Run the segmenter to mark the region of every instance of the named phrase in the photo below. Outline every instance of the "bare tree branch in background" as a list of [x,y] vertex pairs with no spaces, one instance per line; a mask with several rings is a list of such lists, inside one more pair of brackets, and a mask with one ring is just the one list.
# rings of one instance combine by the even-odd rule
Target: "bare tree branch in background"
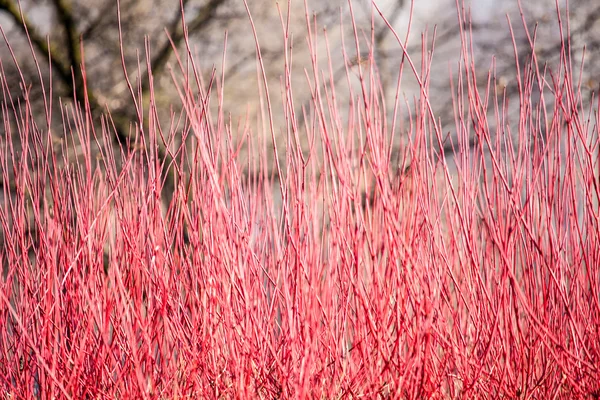
[[[80,32],[78,27],[81,23],[73,13],[73,3],[69,0],[52,0],[58,23],[66,41],[48,41],[39,33],[39,29],[21,9],[17,0],[0,0],[0,11],[7,13],[24,35],[28,35],[36,51],[45,56],[51,55],[50,62],[60,82],[66,90],[68,96],[77,102],[83,103],[87,100],[94,118],[99,117],[105,113],[107,105],[100,102],[96,92],[98,88],[94,87],[92,82],[84,82],[81,67],[82,60],[81,47],[81,41],[84,35],[89,35],[105,17],[105,13],[101,12],[98,18],[90,24],[84,32]],[[182,19],[182,9],[178,7],[178,11],[166,29],[172,40],[165,40],[156,55],[151,61],[151,69],[154,77],[158,77],[164,70],[166,64],[173,51],[172,45],[179,46],[185,36],[181,25]],[[114,139],[116,143],[127,143],[133,141],[130,131],[130,122],[138,120],[133,111],[126,108],[122,108],[118,110],[112,110],[112,117],[116,130]],[[189,34],[197,33],[206,28],[214,17],[218,9],[226,0],[210,0],[198,10],[198,15],[187,25]],[[165,186],[172,190],[175,186],[175,177],[173,171],[164,168]],[[159,154],[160,162],[165,166],[169,165],[169,156],[164,144],[159,144]],[[149,89],[149,79],[144,79],[142,85],[142,96],[147,96]],[[190,0],[183,0],[180,6],[185,8]],[[88,85],[84,91],[84,84]],[[148,71],[140,77],[147,75]]]
[[[181,25],[181,8],[169,26],[168,30],[171,41],[165,40],[163,44],[152,61],[151,66],[152,72],[157,75],[162,72],[171,54],[174,46],[179,48],[184,38],[184,32]],[[202,31],[214,18],[217,10],[226,0],[211,0],[198,11],[198,15],[187,25],[187,29],[190,34]],[[147,93],[149,81],[145,80],[142,86],[143,93]],[[190,0],[183,0],[182,3],[183,10]]]
[[[185,37],[181,24],[185,12],[188,33],[206,62],[218,64],[215,55],[222,50],[214,39],[217,31],[229,30],[227,65],[222,66],[228,79],[222,93],[226,101],[223,113],[233,115],[232,120],[246,118],[260,120],[260,109],[253,63],[255,55],[238,18],[246,12],[236,8],[241,2],[222,0],[122,0],[123,32],[129,50],[142,46],[141,34],[149,36],[153,52],[149,63],[154,77],[156,99],[161,99],[160,112],[168,118],[174,97],[160,82],[172,53],[172,43],[161,33],[163,25],[175,47],[181,46]],[[120,56],[116,34],[116,2],[111,0],[45,0],[43,4],[52,6],[55,26],[65,40],[47,42],[42,26],[26,6],[22,16],[17,0],[0,0],[0,10],[10,17],[23,34],[27,31],[37,52],[46,56],[51,53],[55,82],[61,82],[60,88],[75,101],[83,102],[84,94],[80,66],[83,55],[80,51],[81,37],[86,40],[86,60],[88,76],[94,76],[87,84],[87,96],[93,116],[100,117],[109,107],[116,127],[115,142],[124,143],[133,139],[130,135],[131,122],[138,119],[131,106],[130,91],[123,85]],[[400,0],[379,0],[386,5],[386,16],[408,45],[408,52],[417,66],[424,60],[434,68],[428,78],[433,107],[447,129],[452,131],[454,122],[449,77],[457,71],[461,55],[459,50],[460,28],[454,0],[431,0],[419,2]],[[523,34],[521,18],[514,1],[487,2],[467,0],[465,22],[472,22],[474,58],[480,71],[487,71],[493,56],[496,75],[501,78],[512,76],[516,65],[506,17],[510,16],[517,31],[516,44],[520,48],[518,63],[523,67],[531,54],[531,47]],[[379,17],[373,17],[370,0],[351,0],[361,5],[362,15],[360,20],[361,42],[361,58],[368,62],[375,61],[387,101],[394,95],[399,67],[405,58]],[[294,63],[299,110],[310,97],[308,92],[299,94],[305,85],[303,66],[311,67],[303,38],[306,28],[305,11],[309,12],[311,21],[335,26],[347,16],[343,3],[312,0],[306,10],[300,0],[289,10],[294,34]],[[582,0],[572,0],[570,16],[573,49],[587,46],[587,66],[595,62],[600,9],[596,4]],[[259,29],[263,57],[270,58],[266,64],[268,77],[279,83],[283,53],[278,35],[273,33],[281,28],[272,0],[254,0],[252,6],[262,13]],[[554,0],[541,0],[523,4],[526,19],[538,32],[535,48],[535,55],[546,62],[558,53],[560,41],[552,29]],[[338,29],[327,30],[332,45],[334,82],[344,78],[347,66],[341,56],[339,39],[348,27],[342,27],[338,38]],[[419,89],[410,73],[404,73],[399,95],[410,99]],[[144,62],[138,70],[131,68],[139,83],[144,100],[148,98],[150,81],[144,75]],[[159,155],[165,166],[169,165],[170,158],[164,144],[160,144]],[[138,54],[132,50],[125,55],[127,65],[136,65]],[[165,185],[174,187],[176,179],[166,166]],[[468,9],[478,6],[484,17],[471,19]],[[509,94],[516,89],[515,81],[509,79],[502,91]],[[34,9],[42,3],[33,0],[21,0]],[[414,13],[416,20],[409,25],[407,15]],[[588,76],[591,85],[597,81],[593,72]],[[477,81],[484,86],[487,77],[482,75]],[[490,3],[488,11],[481,9],[483,3]],[[434,26],[435,30],[435,51],[428,52],[433,49]],[[283,112],[274,112],[275,117],[281,117]]]
[[[38,31],[36,27],[25,14],[22,14],[20,8],[16,2],[9,0],[0,0],[0,9],[6,12],[13,20],[15,24],[24,34],[28,35],[33,45],[45,58],[48,54],[52,54],[50,61],[55,72],[57,72],[61,82],[70,89],[71,94],[76,93],[76,101],[83,101],[83,90],[79,91],[74,90],[71,66],[78,65],[68,61],[64,57],[56,44],[50,41],[50,47],[46,40]],[[69,54],[72,60],[77,59],[81,62],[81,56],[79,52],[79,42],[77,41],[76,49],[69,49]],[[92,103],[93,98],[90,98],[90,103]],[[81,76],[80,70],[78,75]],[[78,71],[78,68],[73,69]]]

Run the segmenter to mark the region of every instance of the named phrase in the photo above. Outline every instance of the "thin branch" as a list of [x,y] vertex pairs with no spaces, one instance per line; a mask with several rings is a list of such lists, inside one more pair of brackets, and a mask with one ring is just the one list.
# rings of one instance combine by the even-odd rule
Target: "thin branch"
[[[178,47],[184,39],[184,33],[181,24],[181,16],[182,8],[180,7],[179,11],[169,26],[168,31],[171,41],[167,40],[157,52],[151,63],[151,69],[154,75],[160,74],[163,70],[169,58],[172,53],[173,47]],[[188,33],[194,33],[204,28],[215,16],[217,10],[226,0],[211,0],[199,10],[197,15],[187,26]],[[149,81],[144,81],[142,88],[143,93],[146,93],[149,88]],[[187,4],[188,0],[183,0],[181,4],[183,8]]]
[[85,40],[93,35],[97,30],[101,29],[103,25],[111,22],[106,22],[111,12],[111,10],[114,6],[113,2],[107,2],[99,11],[97,17],[89,22],[87,27],[81,32],[81,37]]
[[65,60],[60,58],[60,51],[52,42],[49,48],[45,38],[41,35],[39,33],[37,29],[30,21],[25,14],[21,14],[19,7],[15,2],[8,0],[0,0],[0,10],[4,10],[13,20],[18,28],[22,31],[24,35],[29,35],[31,41],[41,54],[47,55],[52,54],[51,62],[54,69],[56,70],[60,77],[61,81],[68,85],[71,80],[71,73],[69,65]]
[[[49,60],[61,81],[65,86],[69,94],[74,100],[84,104],[86,100],[86,95],[84,89],[84,84],[81,72],[81,60],[80,43],[73,17],[67,4],[62,0],[54,0],[57,7],[57,12],[65,28],[69,41],[66,60],[63,52],[61,52],[55,42],[46,40],[39,32],[35,25],[33,25],[25,13],[22,13],[16,2],[8,0],[0,0],[0,10],[6,11],[12,18],[18,28],[22,30],[23,34],[28,36],[33,46],[44,56],[50,55]],[[93,115],[100,115],[103,111],[103,107],[98,101],[92,89],[87,87],[87,100]],[[119,140],[125,140],[127,136],[121,126],[117,134]]]
[[[51,55],[50,61],[59,79],[67,89],[69,95],[76,101],[82,104],[88,103],[92,117],[98,117],[105,112],[104,106],[99,102],[92,87],[86,85],[82,72],[82,64],[81,35],[77,28],[76,18],[73,13],[71,3],[67,0],[52,0],[55,7],[56,13],[66,37],[67,47],[66,53],[59,51],[65,47],[62,43],[60,47],[54,42],[48,41],[41,35],[36,27],[20,9],[16,1],[6,0],[0,0],[0,11],[5,11],[25,35],[29,35],[31,42],[37,51],[45,55]],[[181,0],[181,8],[167,29],[171,31],[171,41],[166,41],[150,64],[150,70],[154,76],[159,75],[164,69],[174,47],[178,46],[184,38],[184,32],[182,26],[182,10],[190,0]],[[196,32],[204,28],[215,16],[218,7],[223,4],[226,0],[211,0],[200,9],[197,15],[187,26],[187,32]],[[131,120],[125,112],[111,115],[116,129],[114,138],[116,142],[120,144],[129,142],[132,138],[129,132]],[[168,165],[169,158],[167,150],[164,145],[159,144],[158,157]],[[165,184],[174,188],[175,182],[173,171],[167,171]],[[142,96],[146,96],[150,88],[149,78],[142,83]],[[144,124],[145,120],[138,122]]]

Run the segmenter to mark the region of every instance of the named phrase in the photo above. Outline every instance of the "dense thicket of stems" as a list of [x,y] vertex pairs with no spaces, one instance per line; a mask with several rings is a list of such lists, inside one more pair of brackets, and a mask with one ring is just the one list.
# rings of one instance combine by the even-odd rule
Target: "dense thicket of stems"
[[[332,85],[331,66],[314,64],[305,76],[313,98],[308,106],[297,108],[290,76],[291,50],[282,69],[282,98],[287,126],[275,127],[271,113],[275,90],[262,86],[256,96],[264,107],[264,120],[235,127],[221,111],[227,76],[202,75],[190,54],[179,55],[172,82],[180,93],[180,112],[168,123],[158,123],[150,69],[148,85],[128,83],[142,123],[131,126],[137,140],[115,149],[110,116],[95,121],[88,102],[63,108],[63,115],[32,116],[26,81],[20,94],[11,93],[2,80],[2,111],[0,224],[2,228],[0,298],[0,390],[10,398],[335,398],[599,398],[598,356],[600,339],[600,233],[598,203],[598,105],[583,103],[566,42],[562,45],[560,70],[548,71],[533,57],[514,72],[520,90],[515,98],[506,97],[491,73],[485,92],[477,82],[466,31],[458,80],[452,82],[455,133],[443,132],[429,101],[427,66],[414,66],[407,53],[400,68],[396,103],[385,104],[375,63],[370,58],[347,64],[347,87]],[[401,100],[402,74],[417,74],[422,89],[414,99]],[[165,170],[172,170],[176,180],[170,203],[164,204]],[[50,128],[53,117],[64,120],[64,141],[55,142]],[[355,31],[353,54],[365,54],[362,32]],[[323,43],[307,16],[311,47]],[[352,93],[348,104],[337,100],[340,89]],[[160,162],[159,147],[169,152],[167,169]],[[44,88],[48,111],[54,100],[51,87]],[[508,104],[518,104],[518,115],[507,115]],[[282,40],[291,40],[282,17]],[[241,148],[248,149],[249,159],[238,158]],[[264,70],[257,43],[259,74]]]

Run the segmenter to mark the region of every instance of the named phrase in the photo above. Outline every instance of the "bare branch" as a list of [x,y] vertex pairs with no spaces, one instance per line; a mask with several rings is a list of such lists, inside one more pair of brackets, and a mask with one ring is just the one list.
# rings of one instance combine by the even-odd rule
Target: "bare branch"
[[25,14],[21,14],[20,9],[16,2],[9,0],[0,0],[0,10],[4,10],[13,20],[15,24],[25,35],[29,35],[30,40],[40,53],[45,55],[52,54],[51,62],[54,69],[59,75],[60,79],[66,84],[70,86],[71,79],[71,73],[69,64],[63,59],[60,58],[60,52],[56,46],[51,43],[49,48],[46,40],[38,31]]
[[[166,40],[153,59],[151,65],[152,73],[156,75],[160,74],[164,68],[173,50],[173,46],[178,47],[184,38],[184,33],[181,24],[181,8],[169,26],[169,35],[172,41]],[[213,19],[217,10],[226,0],[211,0],[198,11],[198,15],[187,25],[188,32],[191,33],[197,32],[207,26],[209,22]],[[144,81],[142,88],[143,92],[147,92],[149,83],[148,81]],[[188,0],[182,2],[183,8],[187,4]]]
[[81,65],[80,36],[72,12],[72,6],[64,0],[53,0],[56,10],[57,16],[62,25],[67,41],[67,51],[70,63],[74,67],[73,70],[75,77],[76,86],[81,86],[83,82],[80,68],[76,68]]

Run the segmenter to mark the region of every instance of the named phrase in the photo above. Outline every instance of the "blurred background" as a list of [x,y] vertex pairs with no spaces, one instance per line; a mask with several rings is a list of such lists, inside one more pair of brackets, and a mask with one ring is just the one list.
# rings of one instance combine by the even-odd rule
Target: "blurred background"
[[[184,34],[181,27],[182,9],[188,29],[190,46],[206,86],[212,86],[211,108],[216,111],[218,90],[223,92],[223,121],[230,124],[235,138],[248,131],[255,134],[269,130],[260,101],[263,86],[257,73],[256,50],[247,12],[242,0],[121,0],[120,5],[125,65],[135,90],[141,90],[146,104],[149,90],[146,54],[154,77],[154,91],[162,128],[167,132],[181,105],[172,78],[181,79],[173,49],[173,44],[185,60]],[[475,0],[471,1],[439,0],[377,0],[377,4],[402,41],[406,40],[408,51],[417,71],[431,71],[420,78],[428,82],[432,106],[446,133],[452,134],[455,124],[450,81],[458,76],[461,56],[461,24],[472,33],[473,52],[479,87],[482,92],[488,85],[488,71],[494,71],[499,97],[506,93],[511,99],[517,92],[515,59],[523,71],[534,50],[540,66],[547,65],[548,71],[558,71],[561,37],[568,33],[559,31],[557,14],[567,21],[566,1]],[[52,53],[52,83],[54,98],[53,131],[58,143],[65,130],[59,107],[83,99],[83,79],[78,65],[85,59],[91,113],[97,118],[109,109],[115,124],[115,142],[128,140],[138,119],[123,73],[119,43],[117,0],[0,0],[0,23],[26,81],[34,112],[44,122],[41,86],[25,31],[26,27],[45,82],[50,81],[47,52]],[[282,78],[284,71],[284,29],[281,23],[289,16],[290,43],[293,50],[293,85],[296,114],[301,120],[303,106],[309,104],[311,96],[305,72],[312,73],[307,36],[307,11],[317,51],[318,68],[328,80],[328,51],[324,38],[326,29],[334,81],[339,83],[338,100],[342,117],[348,106],[349,86],[345,70],[349,66],[351,78],[357,78],[357,51],[354,42],[349,3],[345,1],[309,1],[306,9],[303,1],[292,1],[290,11],[286,1],[247,0],[255,23],[269,83],[276,134],[284,135],[286,122],[282,107]],[[363,63],[375,62],[388,115],[392,112],[397,92],[401,106],[413,107],[420,90],[413,73],[406,67],[398,87],[398,73],[403,54],[398,42],[369,0],[351,0],[361,42],[360,58]],[[585,102],[598,85],[600,29],[600,3],[580,0],[571,0],[569,4],[570,41],[574,74],[584,73],[574,79],[581,84]],[[5,43],[0,46],[3,85],[16,101],[23,96],[19,74]],[[507,106],[518,116],[517,100]],[[225,86],[220,88],[221,73],[225,76]],[[461,22],[460,11],[471,24]],[[585,68],[580,69],[585,47]],[[357,79],[350,79],[350,87],[357,84]],[[343,59],[343,42],[348,58]],[[397,136],[403,135],[401,123]],[[6,125],[1,128],[6,137]],[[286,145],[283,137],[279,146]]]

